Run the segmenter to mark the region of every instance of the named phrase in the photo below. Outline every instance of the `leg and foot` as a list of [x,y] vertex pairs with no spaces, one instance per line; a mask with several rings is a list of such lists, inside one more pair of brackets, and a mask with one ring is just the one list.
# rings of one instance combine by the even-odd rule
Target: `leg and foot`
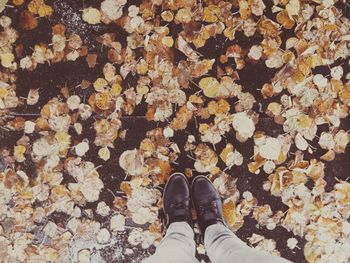
[[157,248],[155,254],[143,261],[143,263],[193,263],[198,261],[195,257],[195,248],[194,235],[192,227],[192,220],[190,202],[190,191],[187,179],[183,174],[175,173],[169,179],[165,187],[163,195],[163,205],[168,227],[167,232],[165,236]]
[[224,219],[223,214],[221,199],[214,186],[209,179],[203,176],[199,176],[194,179],[192,186],[192,197],[197,214],[198,222],[203,236],[204,234],[204,243],[208,256],[213,263],[227,263],[231,262],[244,263],[268,262],[271,263],[290,263],[290,261],[284,259],[249,247],[234,234],[227,226]]

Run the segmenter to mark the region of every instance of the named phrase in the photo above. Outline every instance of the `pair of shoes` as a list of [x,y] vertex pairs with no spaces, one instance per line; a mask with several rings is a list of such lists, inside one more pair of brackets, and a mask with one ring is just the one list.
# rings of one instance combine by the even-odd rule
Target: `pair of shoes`
[[226,225],[223,216],[222,204],[221,199],[214,186],[208,178],[204,176],[198,176],[192,181],[191,191],[186,176],[181,173],[175,173],[170,176],[163,193],[163,205],[164,211],[167,221],[167,225],[174,222],[187,222],[191,227],[193,224],[191,210],[191,198],[197,214],[198,223],[203,237],[207,227],[213,224],[220,222]]

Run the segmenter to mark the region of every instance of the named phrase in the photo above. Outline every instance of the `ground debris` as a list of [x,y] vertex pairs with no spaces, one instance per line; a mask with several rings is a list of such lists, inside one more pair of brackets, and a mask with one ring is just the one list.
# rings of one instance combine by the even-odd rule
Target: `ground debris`
[[[349,237],[350,185],[348,181],[350,128],[349,115],[350,100],[349,45],[350,20],[347,16],[348,4],[343,0],[311,1],[288,0],[282,1],[248,0],[228,1],[141,1],[137,5],[125,0],[84,1],[0,0],[0,248],[0,257],[8,262],[139,262],[159,244],[163,231],[161,190],[172,172],[182,170],[189,178],[204,173],[211,179],[223,199],[224,215],[231,229],[256,248],[287,258],[294,262],[350,262]],[[203,248],[198,246],[199,258],[206,261]]]

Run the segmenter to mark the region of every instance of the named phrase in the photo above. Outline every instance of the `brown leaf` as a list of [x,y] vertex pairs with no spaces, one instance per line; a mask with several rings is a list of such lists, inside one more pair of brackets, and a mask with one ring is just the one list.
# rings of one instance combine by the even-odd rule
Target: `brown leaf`
[[19,21],[19,23],[22,29],[27,30],[31,30],[37,27],[38,26],[38,22],[36,17],[30,12],[26,10],[20,14]]
[[84,79],[83,81],[82,79],[81,85],[80,85],[82,89],[86,89],[91,85],[91,81],[90,83],[89,81]]
[[56,25],[52,27],[52,34],[55,35],[59,35],[63,36],[65,35],[65,31],[66,29],[64,25],[62,24],[56,24]]
[[88,54],[86,58],[86,60],[88,64],[89,68],[94,68],[96,66],[97,54]]

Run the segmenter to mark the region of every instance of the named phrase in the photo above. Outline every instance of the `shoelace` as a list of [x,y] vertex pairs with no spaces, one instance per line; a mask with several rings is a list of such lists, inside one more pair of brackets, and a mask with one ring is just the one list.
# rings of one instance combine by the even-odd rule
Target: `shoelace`
[[200,211],[198,211],[200,215],[204,214],[206,212],[212,212],[214,210],[215,214],[217,211],[217,205],[216,200],[212,200],[211,202],[207,202],[203,204],[199,205],[198,210]]
[[187,200],[182,200],[184,201],[175,201],[175,202],[170,204],[171,209],[172,208],[179,209],[185,209],[188,205],[186,203]]

